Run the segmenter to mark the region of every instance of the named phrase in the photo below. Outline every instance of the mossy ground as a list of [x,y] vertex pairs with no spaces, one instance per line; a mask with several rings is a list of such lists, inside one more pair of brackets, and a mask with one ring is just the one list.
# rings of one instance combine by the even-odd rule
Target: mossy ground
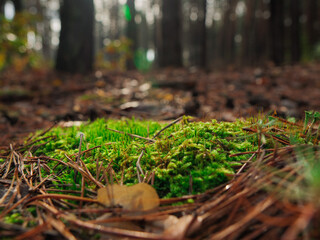
[[[147,176],[154,172],[154,185],[160,197],[172,197],[203,192],[224,182],[235,173],[235,169],[241,165],[241,160],[246,160],[248,155],[229,157],[230,154],[248,151],[252,151],[257,149],[254,138],[246,137],[247,133],[241,129],[250,122],[238,121],[233,123],[212,121],[208,122],[189,122],[186,118],[179,123],[174,124],[162,132],[153,142],[108,130],[107,128],[121,131],[125,133],[134,134],[144,137],[150,138],[168,124],[151,121],[142,121],[133,119],[117,120],[110,120],[100,119],[93,122],[67,128],[57,127],[48,132],[44,137],[52,137],[50,140],[46,139],[39,142],[39,146],[33,154],[37,156],[43,155],[68,162],[67,156],[75,160],[78,153],[81,132],[85,135],[82,146],[82,151],[101,145],[102,146],[82,154],[81,158],[94,177],[97,173],[97,168],[101,165],[106,169],[110,163],[115,173],[114,178],[120,180],[122,176],[125,184],[133,184],[138,182],[136,170],[136,163],[143,149],[144,153],[140,163],[142,169]],[[53,161],[47,165],[56,172],[63,170],[63,174],[56,176],[54,181],[57,185],[74,182],[74,170],[62,166],[54,167],[58,163]],[[101,178],[103,171],[101,171],[97,179]],[[81,181],[79,174],[76,183]],[[49,173],[44,171],[44,177]]]
[[[179,122],[172,124],[167,128],[168,123],[144,120],[128,119],[119,120],[103,119],[84,123],[79,126],[65,127],[56,127],[44,134],[37,133],[33,135],[17,150],[21,159],[25,159],[24,169],[30,174],[35,171],[41,158],[41,169],[40,179],[45,179],[46,191],[63,194],[67,192],[78,196],[84,188],[80,185],[82,176],[79,172],[75,178],[75,169],[61,162],[76,162],[78,157],[80,137],[81,133],[85,135],[81,147],[81,159],[85,164],[92,176],[103,184],[108,184],[112,181],[131,185],[138,182],[136,162],[144,151],[140,164],[144,174],[140,177],[150,179],[154,173],[154,186],[161,198],[167,198],[200,193],[219,185],[232,178],[238,169],[255,153],[261,153],[263,149],[275,152],[279,148],[286,146],[301,145],[319,145],[319,113],[315,112],[307,112],[304,124],[277,118],[272,116],[260,118],[255,118],[233,122],[219,122],[212,120],[207,122],[193,121],[186,116]],[[27,226],[34,227],[37,216],[34,206],[27,206],[27,211],[17,208],[10,211],[3,219],[5,223],[12,223],[21,224],[32,215],[33,220],[27,221]],[[18,165],[9,163],[14,150],[0,150],[2,157],[0,161],[2,174],[7,171],[6,178],[14,180],[13,174]],[[315,154],[312,161],[302,160],[300,164],[307,166],[309,179],[313,186],[318,186],[319,174],[319,167],[313,162],[318,160]],[[85,181],[85,188],[97,190],[97,185],[92,181]],[[128,135],[134,134],[146,138],[144,139]],[[94,197],[92,192],[83,196]],[[116,132],[109,129],[121,131]]]

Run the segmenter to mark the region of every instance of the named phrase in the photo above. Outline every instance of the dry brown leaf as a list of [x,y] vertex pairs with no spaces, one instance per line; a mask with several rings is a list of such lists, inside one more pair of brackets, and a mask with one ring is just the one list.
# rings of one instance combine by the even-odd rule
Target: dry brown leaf
[[125,210],[140,211],[145,211],[153,209],[159,206],[160,202],[159,196],[153,187],[145,183],[141,183],[131,186],[125,186],[114,184],[115,185],[105,187],[98,190],[98,196],[97,200],[106,206],[111,206],[118,205],[122,206]]
[[149,232],[159,233],[163,233],[165,230],[178,223],[179,219],[176,216],[172,215],[166,215],[168,216],[163,216],[163,219],[158,219],[151,221],[147,222],[147,224],[145,227],[145,229]]
[[178,221],[176,221],[176,223],[168,227],[164,232],[164,236],[172,237],[175,239],[184,239],[186,236],[186,234],[191,234],[196,230],[198,229],[201,224],[202,220],[200,217],[195,217],[191,215],[185,215],[178,219]]

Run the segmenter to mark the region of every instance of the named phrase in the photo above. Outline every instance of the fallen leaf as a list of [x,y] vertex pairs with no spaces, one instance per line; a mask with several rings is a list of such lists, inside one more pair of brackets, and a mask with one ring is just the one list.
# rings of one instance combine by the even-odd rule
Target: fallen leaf
[[193,233],[197,230],[198,230],[201,225],[202,221],[202,217],[197,217],[190,215],[186,215],[181,217],[175,222],[175,223],[168,227],[164,232],[164,236],[173,237],[173,239],[185,239],[186,235],[189,235]]
[[147,222],[147,224],[145,227],[145,228],[148,232],[161,233],[165,231],[165,230],[178,223],[179,219],[176,216],[172,215],[166,215],[168,216],[163,216],[163,219],[158,219],[151,221]]
[[159,206],[160,200],[158,195],[155,189],[151,186],[145,183],[141,183],[131,186],[125,186],[116,184],[102,188],[98,189],[98,195],[97,200],[106,206],[113,206],[118,205],[122,206],[125,210],[140,211],[145,211],[153,209]]

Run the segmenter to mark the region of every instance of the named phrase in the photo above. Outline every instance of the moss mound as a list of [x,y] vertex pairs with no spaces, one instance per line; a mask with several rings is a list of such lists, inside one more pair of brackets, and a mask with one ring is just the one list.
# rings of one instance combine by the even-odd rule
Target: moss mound
[[[140,165],[142,172],[140,179],[151,180],[161,197],[172,197],[203,192],[226,181],[235,173],[235,169],[241,165],[241,160],[248,159],[248,155],[230,157],[230,154],[256,150],[257,147],[253,145],[254,139],[245,137],[247,133],[241,129],[249,122],[238,121],[233,123],[212,121],[208,122],[190,122],[186,117],[180,122],[163,129],[168,124],[151,121],[142,121],[133,119],[117,120],[111,120],[99,119],[93,122],[67,128],[57,127],[45,134],[44,139],[40,141],[34,154],[38,156],[43,155],[64,161],[76,161],[79,150],[80,133],[84,133],[81,158],[91,173],[96,179],[100,179],[104,184],[108,184],[102,176],[106,169],[110,180],[110,168],[114,169],[112,176],[116,181],[122,181],[126,184],[133,184],[138,182],[136,163],[140,156]],[[52,161],[47,163],[50,169],[54,169],[55,173],[63,173],[57,175],[54,182],[57,186],[66,183],[74,183],[74,170]],[[76,183],[81,183],[81,175],[77,174]],[[161,130],[164,130],[155,138],[151,137]],[[130,136],[130,134],[134,134],[147,139]],[[43,170],[44,177],[49,173]],[[110,130],[111,129],[121,131],[121,133]]]

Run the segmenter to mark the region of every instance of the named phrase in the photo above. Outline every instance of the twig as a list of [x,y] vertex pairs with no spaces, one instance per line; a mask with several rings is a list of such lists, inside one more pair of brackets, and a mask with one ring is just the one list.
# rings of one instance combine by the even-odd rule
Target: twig
[[144,148],[141,152],[141,153],[136,163],[137,171],[137,175],[139,183],[143,182],[142,181],[140,175],[140,174],[144,175],[143,171],[141,167],[140,162],[144,154]]
[[[249,154],[259,153],[259,151],[249,151],[245,152],[241,152],[233,154],[230,154],[229,157],[233,157],[238,156]],[[264,151],[269,152],[276,152],[278,150],[287,149],[292,147],[292,145],[288,146],[287,146],[279,148],[276,146],[275,148],[267,149],[263,149]]]
[[[80,132],[80,137],[79,148],[78,152],[77,161],[76,161],[79,166],[80,164],[80,160],[81,150],[82,142],[84,134]],[[74,174],[74,182],[76,182],[77,175],[77,171],[75,171]]]
[[97,158],[96,161],[96,180],[98,181],[99,180],[99,176],[101,171],[101,168],[103,164],[102,160],[100,164],[99,163],[99,158]]
[[249,162],[255,157],[257,153],[255,152],[256,153],[252,154],[252,156],[245,162],[234,176],[234,177],[238,176]]
[[11,151],[9,156],[9,160],[5,161],[8,162],[8,161],[10,162],[6,164],[7,168],[5,174],[1,177],[4,179],[8,176],[10,169],[14,156],[13,151],[12,144],[10,144],[10,149]]
[[[141,176],[142,175],[144,175],[144,173],[141,167],[140,162],[142,157],[143,157],[145,148],[143,149],[136,163],[137,171],[137,175],[139,183],[143,182],[146,178],[146,175],[142,181]],[[169,124],[163,128],[158,132],[154,135],[152,139],[146,138],[154,142],[156,141],[154,139],[160,135],[160,133],[174,124],[180,121],[183,117],[182,115],[181,117],[180,117]]]
[[189,175],[189,195],[191,195],[193,191],[193,178],[191,172]]
[[77,238],[70,232],[66,226],[60,219],[56,219],[50,216],[48,216],[48,221],[52,227],[53,227],[63,236],[67,239],[70,240],[77,240]]
[[130,230],[103,226],[86,222],[67,216],[62,215],[62,217],[69,221],[69,222],[78,226],[79,227],[88,229],[107,234],[111,234],[115,236],[120,236],[129,238],[142,239],[164,240],[167,239],[173,240],[173,238],[160,234],[146,232]]
[[[97,148],[99,148],[103,145],[100,145],[93,147],[89,149],[82,151],[81,154],[83,154],[93,150]],[[112,144],[113,143],[109,143],[108,145]],[[78,154],[79,154],[79,153],[78,152]]]
[[104,178],[106,181],[105,182],[107,183],[106,174],[105,170],[106,171],[110,171],[109,170],[111,167],[112,162],[113,164],[113,160],[111,160],[108,165],[106,169],[101,165],[103,164],[99,165],[101,166],[101,169],[103,169],[103,173],[100,179],[99,178],[99,182],[103,182],[102,181]]
[[183,116],[182,116],[178,118],[172,122],[167,125],[155,134],[152,139],[154,139],[159,136],[162,132],[171,126],[183,119]]
[[148,138],[144,137],[134,134],[132,134],[128,133],[113,129],[111,129],[107,127],[106,128],[106,129],[111,131],[126,135],[137,138],[152,142],[156,142],[154,141],[156,140]]
[[[59,194],[44,194],[42,195],[38,195],[27,200],[25,204],[26,205],[27,205],[36,200],[45,199],[63,199],[72,200],[81,201],[85,202],[98,203],[96,199],[93,199],[84,197],[80,197],[71,195]],[[30,194],[26,195],[29,196],[29,195]]]
[[47,137],[43,137],[39,139],[37,139],[31,142],[16,149],[16,151],[20,151],[27,148],[27,147],[32,145],[36,143],[37,142],[47,139],[51,139],[49,138],[53,139],[55,137],[51,136],[45,136]]
[[[81,181],[81,198],[85,197],[84,196],[85,190],[85,180],[84,176],[82,176]],[[80,201],[79,205],[79,209],[82,209],[83,203],[83,201]],[[80,215],[79,216],[80,218]]]
[[44,184],[53,174],[51,174],[49,175],[38,184],[37,186],[33,187],[31,187],[33,188],[29,190],[34,191],[36,190]]
[[58,122],[56,120],[53,124],[46,129],[42,131],[42,132],[37,135],[34,135],[30,137],[27,139],[27,143],[31,140],[37,137],[41,137],[42,136],[48,132],[54,127],[56,126]]
[[149,175],[147,180],[146,183],[149,183],[151,179],[151,185],[153,185],[154,181],[154,176],[155,174],[153,170]]
[[10,186],[0,200],[0,205],[4,202],[7,197],[12,191],[13,187],[15,184],[15,175],[14,175],[12,180]]
[[[93,182],[94,183],[99,187],[103,187],[103,184],[95,179],[91,174],[86,167],[84,168],[83,168],[73,161],[72,160],[72,159],[65,154],[65,155],[69,161],[69,162],[66,163],[66,165],[73,168],[81,173],[81,175],[82,175]],[[81,162],[82,164],[82,159]]]
[[1,212],[0,216],[0,220],[1,219],[14,209],[25,201],[30,195],[30,193],[28,193],[28,194],[18,201],[8,209]]
[[[272,138],[275,140],[276,140],[286,145],[289,145],[290,143],[289,141],[273,135],[272,134],[264,133],[266,132],[262,133],[267,137]],[[255,129],[251,128],[243,128],[243,130],[256,133],[259,133],[259,131]]]
[[44,222],[37,226],[20,235],[18,235],[15,239],[15,240],[32,239],[30,238],[35,237],[36,240],[36,236],[45,231],[46,229],[47,231],[48,226],[47,222]]

